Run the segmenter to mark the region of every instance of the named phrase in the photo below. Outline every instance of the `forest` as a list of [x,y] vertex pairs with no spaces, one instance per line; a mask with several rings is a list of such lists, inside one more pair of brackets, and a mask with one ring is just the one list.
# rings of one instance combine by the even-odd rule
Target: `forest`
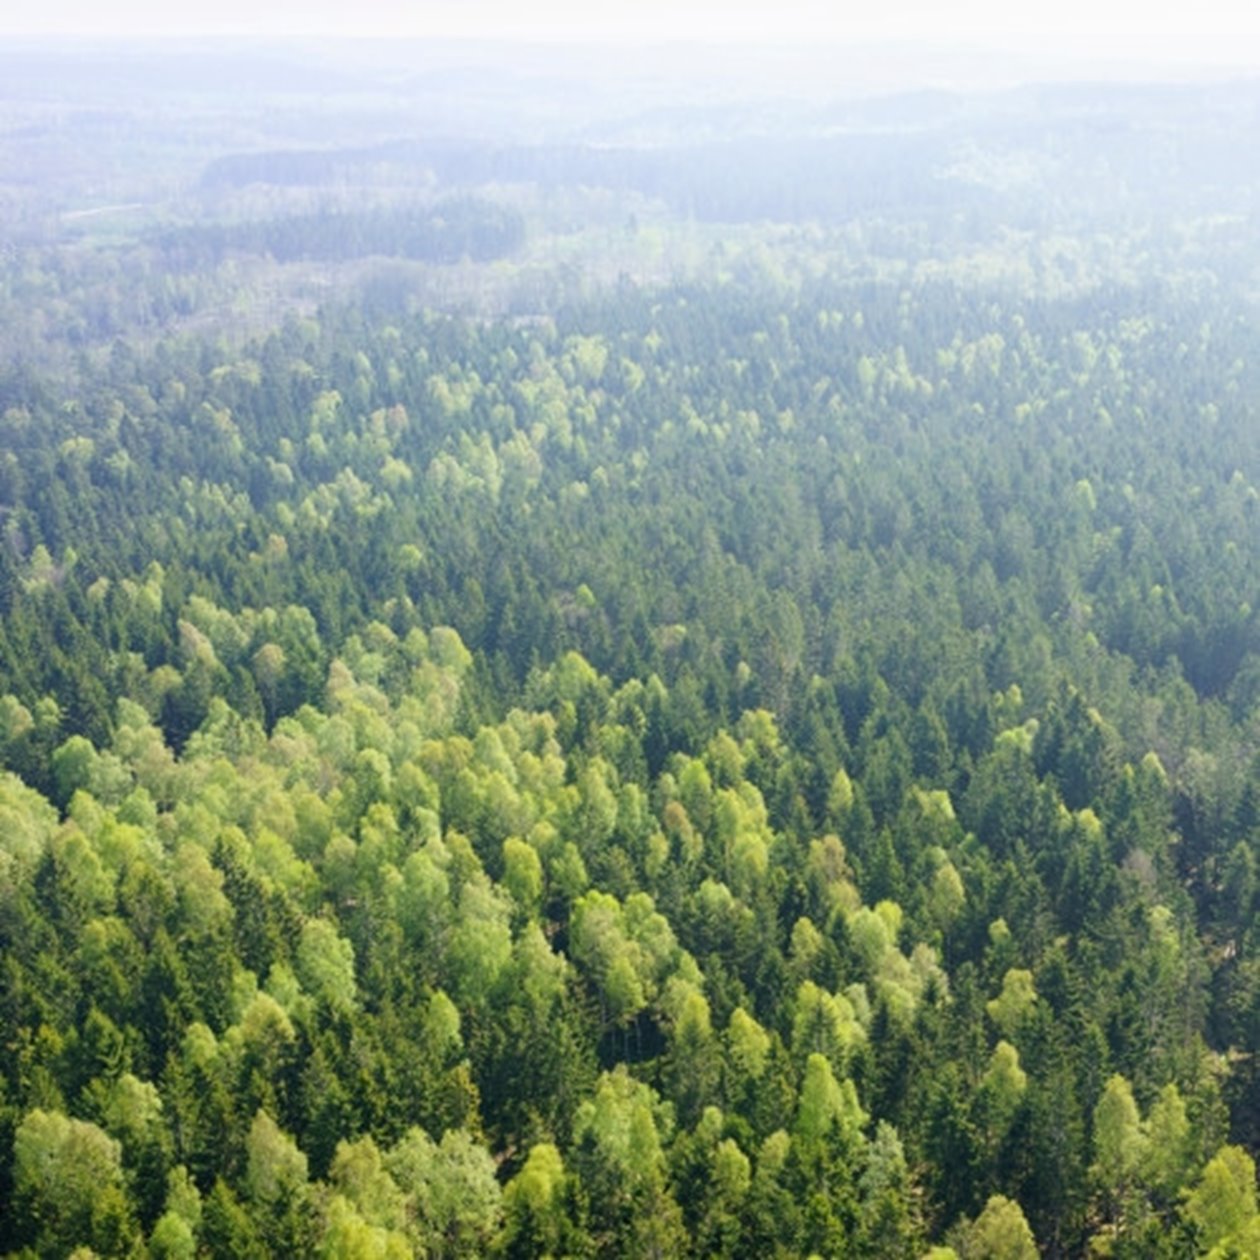
[[[1260,361],[1254,179],[1216,143],[1260,107],[1254,87],[1045,92],[1003,100],[901,98],[844,110],[868,138],[834,143],[798,121],[764,197],[745,172],[767,141],[697,140],[694,113],[636,120],[676,136],[630,156],[566,132],[492,148],[483,134],[440,145],[444,166],[369,124],[293,153],[222,106],[218,147],[123,129],[137,165],[104,189],[88,155],[51,185],[0,184],[15,226],[0,260],[0,1254],[16,1257],[844,1257],[919,1260],[1260,1258],[1260,932]],[[47,110],[20,82],[0,104],[10,157]],[[1089,151],[1101,178],[1060,182],[1043,158]],[[1137,175],[1133,156],[1158,134],[1165,166]],[[1152,189],[1195,167],[1211,177],[1164,197]],[[68,94],[64,129],[102,124]]]

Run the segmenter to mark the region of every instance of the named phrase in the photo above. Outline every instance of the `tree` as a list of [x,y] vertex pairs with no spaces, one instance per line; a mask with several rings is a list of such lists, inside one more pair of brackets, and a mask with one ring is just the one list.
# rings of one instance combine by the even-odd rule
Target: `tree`
[[1113,1219],[1122,1209],[1123,1203],[1146,1156],[1147,1137],[1142,1128],[1139,1113],[1128,1081],[1120,1075],[1113,1075],[1107,1082],[1093,1115],[1093,1126],[1095,1161],[1091,1172],[1103,1191],[1108,1214]]
[[891,1258],[914,1254],[922,1240],[922,1230],[915,1191],[900,1138],[895,1128],[884,1121],[879,1121],[869,1149],[866,1167],[859,1180],[858,1250],[862,1256]]
[[[1230,1255],[1233,1240],[1240,1241],[1250,1233],[1254,1236],[1257,1212],[1256,1171],[1254,1161],[1248,1153],[1236,1146],[1225,1145],[1207,1164],[1195,1185],[1187,1196],[1182,1208],[1183,1215],[1194,1229],[1196,1245],[1201,1254],[1224,1257]],[[1250,1248],[1244,1254],[1255,1254]]]
[[339,936],[333,924],[324,918],[309,919],[302,927],[295,958],[297,974],[307,992],[338,1015],[349,1015],[355,1010],[357,999],[353,948],[350,942]]
[[987,1136],[990,1158],[996,1156],[1002,1142],[1006,1136],[1024,1099],[1027,1087],[1027,1075],[1021,1066],[1018,1051],[1007,1041],[999,1039],[980,1084],[977,1100],[977,1109],[983,1121]]
[[991,1019],[1005,1037],[1012,1038],[1017,1034],[1024,1020],[1031,1011],[1037,1000],[1037,994],[1030,971],[1023,969],[1010,969],[1005,974],[1000,995],[987,1003],[987,1010]]
[[420,1129],[412,1128],[385,1156],[384,1167],[406,1199],[408,1213],[419,1222],[419,1242],[429,1254],[439,1258],[482,1256],[501,1226],[502,1192],[495,1177],[495,1164],[489,1152],[465,1129],[449,1129],[437,1145]]
[[369,1225],[391,1232],[403,1231],[407,1223],[405,1197],[385,1167],[381,1153],[371,1137],[366,1136],[354,1142],[340,1141],[329,1172],[329,1181]]
[[218,1177],[205,1201],[203,1217],[202,1242],[211,1255],[230,1255],[253,1260],[266,1260],[272,1252],[264,1243],[253,1220],[224,1180]]
[[367,1222],[344,1196],[338,1194],[331,1197],[326,1213],[326,1221],[319,1254],[331,1260],[408,1260],[416,1253],[404,1235]]
[[1141,1177],[1160,1203],[1166,1207],[1171,1205],[1186,1182],[1194,1156],[1192,1134],[1186,1106],[1175,1083],[1169,1083],[1162,1088],[1149,1111],[1146,1122],[1146,1142],[1142,1151]]
[[598,1246],[615,1246],[625,1254],[644,1257],[666,1253],[682,1244],[682,1222],[678,1207],[666,1185],[662,1127],[665,1118],[654,1091],[631,1077],[623,1066],[601,1077],[593,1097],[580,1107],[574,1121],[575,1164],[591,1206],[591,1230]]
[[694,1122],[704,1105],[711,1100],[716,1090],[720,1072],[720,1046],[712,1031],[709,1004],[702,994],[686,980],[672,981],[664,1002],[670,1014],[671,1030],[670,1045],[663,1073],[668,1095],[677,1105],[680,1123],[686,1125]]
[[1039,1253],[1031,1230],[1018,1203],[1000,1195],[994,1195],[987,1202],[983,1211],[967,1232],[967,1245],[966,1254],[970,1260],[1038,1260]]
[[289,1136],[283,1133],[267,1113],[260,1109],[254,1117],[246,1141],[246,1161],[244,1187],[262,1225],[261,1233],[274,1251],[299,1251],[310,1247],[310,1223],[307,1217],[309,1188],[307,1159]]
[[515,837],[510,837],[503,842],[504,883],[516,903],[520,916],[529,917],[535,913],[541,901],[543,886],[542,866],[536,848]]
[[36,1108],[25,1116],[14,1133],[14,1199],[31,1241],[42,1252],[68,1252],[81,1243],[107,1255],[125,1251],[136,1232],[124,1191],[120,1144],[93,1124]]
[[171,1171],[167,1179],[165,1210],[154,1226],[149,1241],[150,1253],[164,1260],[191,1260],[196,1255],[197,1237],[202,1222],[203,1208],[201,1197],[186,1169],[182,1165]]
[[552,1143],[539,1143],[532,1147],[523,1166],[503,1189],[504,1228],[496,1244],[496,1253],[514,1260],[560,1254],[572,1230],[566,1211],[568,1177],[559,1151]]

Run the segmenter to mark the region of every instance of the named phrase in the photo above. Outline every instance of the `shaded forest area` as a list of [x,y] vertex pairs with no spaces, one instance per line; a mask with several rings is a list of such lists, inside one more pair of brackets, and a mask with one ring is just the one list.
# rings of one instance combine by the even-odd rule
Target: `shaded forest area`
[[452,264],[466,258],[474,262],[486,262],[511,255],[523,244],[525,227],[521,215],[503,207],[468,200],[440,205],[428,213],[401,209],[354,212],[333,211],[228,225],[211,225],[164,230],[153,237],[165,267],[180,271],[217,266],[234,254],[264,255],[281,264],[303,260],[337,261],[369,257],[402,258]]
[[[986,187],[990,218],[916,192],[765,223],[698,228],[645,199],[630,225],[613,176],[578,193],[438,184],[427,201],[278,202],[275,158],[181,157],[187,193],[211,170],[245,197],[162,219],[76,220],[6,254],[0,438],[0,1252],[20,1256],[484,1256],[1227,1257],[1259,1255],[1260,944],[1255,925],[1260,818],[1260,356],[1247,183],[1172,131],[1167,171],[1193,150],[1222,180],[1217,214],[1202,184],[1155,207],[1106,143],[1092,146],[1104,182],[1081,179],[1019,223],[1007,198],[1020,154],[941,143],[938,170]],[[314,258],[404,255],[423,232],[428,265],[511,281],[535,265],[577,273],[603,240],[627,251],[619,280],[514,289],[506,311],[436,311],[413,271],[392,271],[373,302],[335,288],[317,308],[281,293],[260,329],[197,325],[211,297],[253,315],[260,279]],[[943,127],[980,106],[913,98],[862,107],[870,127],[939,113]],[[1196,120],[1246,117],[1246,89],[1206,91]],[[665,279],[634,267],[682,239],[689,264]],[[1133,132],[1172,127],[1167,96],[1150,92]],[[20,301],[49,344],[14,326]]]

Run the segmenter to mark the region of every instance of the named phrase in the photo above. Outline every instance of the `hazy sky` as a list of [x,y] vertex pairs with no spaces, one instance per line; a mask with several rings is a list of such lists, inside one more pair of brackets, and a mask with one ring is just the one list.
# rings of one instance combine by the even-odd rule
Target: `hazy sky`
[[[639,40],[713,38],[743,42],[771,39],[849,39],[903,37],[1003,43],[1047,35],[1083,47],[1097,39],[1110,57],[1131,48],[1139,56],[1151,45],[1168,54],[1219,60],[1249,56],[1260,43],[1260,5],[1254,0],[1145,0],[1141,3],[1106,0],[773,0],[588,0],[360,0],[114,0],[43,0],[35,4],[0,3],[0,32],[100,35],[199,34],[469,35],[518,38]],[[1246,36],[1244,41],[1220,39],[1222,35]]]

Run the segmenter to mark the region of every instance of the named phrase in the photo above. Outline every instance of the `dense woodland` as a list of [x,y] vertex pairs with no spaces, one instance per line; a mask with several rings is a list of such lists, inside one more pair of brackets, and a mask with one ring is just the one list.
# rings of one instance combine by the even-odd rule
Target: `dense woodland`
[[[897,216],[714,253],[703,273],[661,285],[634,277],[547,308],[477,319],[397,299],[287,311],[259,336],[185,326],[160,304],[184,284],[250,289],[234,255],[266,251],[275,262],[452,247],[508,268],[536,226],[513,207],[463,199],[409,216],[397,207],[171,225],[122,245],[26,244],[8,260],[3,301],[26,294],[58,345],[0,361],[0,1253],[26,1257],[919,1257],[978,1259],[1260,1257],[1260,939],[1255,926],[1260,830],[1260,327],[1235,242],[1165,219],[1118,245],[1101,229],[1068,238]],[[119,335],[103,340],[73,277],[91,274]],[[116,249],[169,255],[119,285]]]

